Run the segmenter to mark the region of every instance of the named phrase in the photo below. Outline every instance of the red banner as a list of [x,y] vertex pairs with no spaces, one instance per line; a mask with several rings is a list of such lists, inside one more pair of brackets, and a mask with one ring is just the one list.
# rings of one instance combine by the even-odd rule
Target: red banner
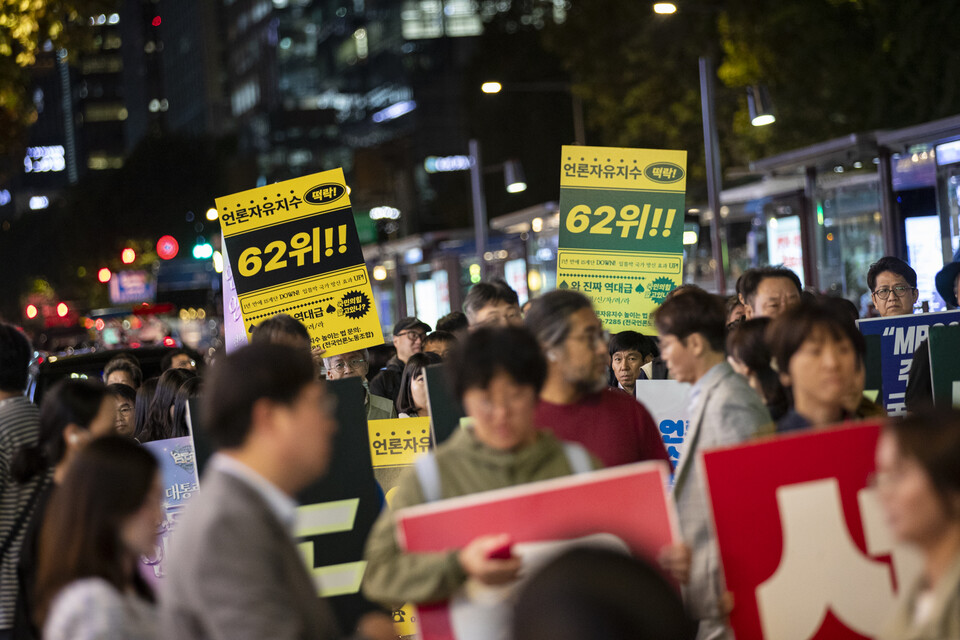
[[[640,463],[497,490],[413,507],[398,511],[397,518],[400,541],[406,550],[425,552],[462,548],[479,536],[505,533],[511,536],[516,548],[515,553],[528,562],[520,547],[527,543],[566,541],[589,537],[605,545],[611,542],[640,557],[655,558],[661,549],[679,538],[676,516],[665,490],[669,470],[665,463],[658,461]],[[427,640],[464,639],[464,635],[454,630],[445,604],[440,606],[419,606],[421,638]]]
[[870,487],[880,423],[869,423],[815,431],[705,452],[702,459],[710,492],[716,531],[727,586],[735,602],[730,621],[738,638],[788,640],[860,639],[877,635],[893,608],[897,583],[912,580],[919,568],[915,555],[894,545],[881,513],[875,490]]

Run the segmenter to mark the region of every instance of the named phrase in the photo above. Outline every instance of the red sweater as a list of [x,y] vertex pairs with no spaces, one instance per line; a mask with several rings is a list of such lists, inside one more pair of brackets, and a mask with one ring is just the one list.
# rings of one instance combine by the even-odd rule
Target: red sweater
[[549,430],[558,438],[581,444],[607,467],[647,460],[669,460],[656,423],[643,405],[627,394],[609,387],[599,392],[590,394],[573,404],[561,405],[540,400],[535,417],[536,426]]

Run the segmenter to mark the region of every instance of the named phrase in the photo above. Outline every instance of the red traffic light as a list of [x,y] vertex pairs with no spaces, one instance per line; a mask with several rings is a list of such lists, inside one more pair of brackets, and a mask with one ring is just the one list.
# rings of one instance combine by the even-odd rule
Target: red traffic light
[[104,268],[99,269],[97,276],[99,283],[106,283],[110,281],[112,274],[109,268],[104,267]]
[[28,319],[32,319],[36,318],[39,312],[37,307],[32,304],[28,304],[25,310],[25,314]]
[[152,20],[151,25],[152,23],[152,26],[156,27],[160,26],[162,21],[160,16],[155,16]]
[[133,248],[128,247],[123,249],[121,255],[121,259],[124,264],[129,264],[133,263],[136,259],[136,253]]
[[177,254],[179,250],[179,244],[173,236],[165,235],[158,240],[156,247],[158,255],[161,259],[168,260],[173,259]]
[[69,313],[69,309],[67,303],[62,302],[57,305],[56,310],[58,316],[62,318],[66,317]]

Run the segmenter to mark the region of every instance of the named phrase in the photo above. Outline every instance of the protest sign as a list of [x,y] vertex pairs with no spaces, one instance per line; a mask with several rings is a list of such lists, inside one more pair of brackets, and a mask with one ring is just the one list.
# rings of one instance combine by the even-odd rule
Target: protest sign
[[[654,559],[662,548],[679,538],[676,514],[665,492],[668,467],[663,461],[651,461],[532,483],[420,505],[400,510],[396,514],[399,543],[409,552],[431,552],[462,548],[478,536],[507,533],[517,549],[525,544],[567,541],[603,534],[614,544],[627,548],[632,554]],[[420,640],[466,639],[460,632],[455,634],[447,603],[420,605]],[[472,637],[500,637],[474,627]],[[465,605],[466,592],[457,595],[458,605]],[[494,612],[488,611],[491,624],[498,618]],[[463,614],[471,618],[469,606]]]
[[882,514],[875,488],[870,486],[880,425],[859,423],[707,451],[702,456],[727,590],[733,593],[734,608],[729,618],[736,637],[773,640],[852,639],[876,636],[894,605],[896,586],[911,581],[920,567],[916,556],[894,545]]
[[557,264],[557,288],[579,290],[592,299],[598,316],[608,331],[634,330],[656,335],[649,316],[670,291],[682,282],[682,241],[685,209],[686,151],[681,151],[572,146],[563,146],[560,181],[560,231]]
[[858,319],[858,327],[864,336],[880,336],[880,357],[882,373],[882,390],[881,403],[890,415],[894,416],[906,414],[905,395],[907,383],[915,349],[926,339],[932,326],[953,325],[960,323],[960,310],[933,313],[898,316],[883,318]]
[[224,319],[224,345],[226,350],[229,354],[249,342],[247,336],[235,282],[229,260],[229,254],[226,242],[222,239],[221,243],[223,259],[222,288]]
[[682,450],[684,438],[688,424],[688,405],[690,384],[671,380],[637,380],[635,392],[636,397],[647,409],[656,422],[672,464],[676,468]]
[[[389,506],[402,471],[411,466],[419,455],[429,450],[431,446],[431,417],[377,420],[368,421],[371,460],[375,477],[385,495],[386,502]],[[416,632],[418,613],[414,605],[404,604],[392,612],[395,630],[399,637],[413,636]]]
[[454,394],[450,380],[449,367],[443,363],[427,366],[425,371],[428,399],[432,422],[432,435],[434,444],[438,445],[443,442],[458,429],[465,412],[458,398]]
[[930,372],[934,403],[938,406],[960,406],[960,348],[960,326],[933,326],[930,330],[929,338]]
[[149,570],[140,572],[155,587],[165,574],[164,563],[169,547],[171,535],[175,529],[178,518],[189,501],[199,491],[199,478],[192,439],[190,436],[181,437],[148,442],[142,445],[156,457],[160,467],[161,480],[164,491],[162,506],[164,516],[159,528],[155,554],[150,557],[141,556],[141,561]]
[[311,336],[311,347],[323,347],[329,356],[383,343],[382,333],[342,171],[336,169],[218,198],[216,202],[246,331],[248,336],[259,322],[279,313],[289,314],[303,323]]

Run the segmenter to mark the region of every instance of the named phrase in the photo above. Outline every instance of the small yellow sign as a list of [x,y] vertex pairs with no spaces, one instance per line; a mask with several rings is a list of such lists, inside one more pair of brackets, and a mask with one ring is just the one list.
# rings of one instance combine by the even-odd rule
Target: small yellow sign
[[303,323],[311,336],[311,346],[325,348],[328,356],[381,344],[383,340],[371,286],[358,237],[342,169],[336,169],[218,198],[216,202],[247,335],[263,320],[280,313],[288,314]]
[[429,450],[431,445],[430,428],[430,417],[406,418],[368,421],[371,460],[374,470],[385,467],[403,467],[412,465],[418,455]]

